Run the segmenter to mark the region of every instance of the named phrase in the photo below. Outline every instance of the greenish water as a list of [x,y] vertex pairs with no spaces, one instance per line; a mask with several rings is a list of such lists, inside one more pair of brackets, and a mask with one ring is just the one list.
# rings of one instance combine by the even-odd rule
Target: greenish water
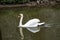
[[21,13],[25,14],[24,15],[23,24],[27,22],[29,20],[33,18],[38,18],[42,21],[40,22],[47,22],[45,23],[50,25],[47,25],[51,27],[45,28],[43,24],[42,26],[44,27],[42,28],[41,29],[38,33],[33,34],[35,33],[32,33],[26,29],[24,27],[23,30],[25,38],[24,40],[60,40],[60,9],[48,8],[38,8],[34,7],[30,8],[26,7],[28,8],[23,7],[21,8],[4,8],[0,9],[0,27],[2,36],[2,40],[21,40],[21,37],[19,33],[19,28],[17,27],[19,22],[18,14],[19,15]]

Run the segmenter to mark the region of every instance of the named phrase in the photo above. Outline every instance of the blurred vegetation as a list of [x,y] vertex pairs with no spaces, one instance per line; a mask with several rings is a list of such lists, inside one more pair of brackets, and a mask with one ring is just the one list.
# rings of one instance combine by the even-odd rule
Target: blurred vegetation
[[[35,2],[38,0],[0,0],[0,5],[7,4],[26,4],[27,3],[28,5],[33,4],[32,5],[36,4],[39,5]],[[60,6],[60,0],[40,0],[39,3],[40,6]],[[29,3],[30,3],[31,4],[29,4]]]
[[1,5],[2,4],[7,3],[22,3],[30,1],[28,0],[0,0]]

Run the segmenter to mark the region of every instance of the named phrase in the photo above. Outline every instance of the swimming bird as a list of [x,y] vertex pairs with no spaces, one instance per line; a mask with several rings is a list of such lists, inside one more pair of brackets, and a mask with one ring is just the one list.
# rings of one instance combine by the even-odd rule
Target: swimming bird
[[26,28],[30,31],[34,33],[38,32],[40,29],[41,28],[37,26],[42,25],[46,23],[44,22],[40,23],[40,20],[36,18],[32,19],[31,19],[23,25],[22,22],[23,18],[23,14],[20,14],[20,18],[21,16],[20,20],[18,28],[19,27]]
[[23,18],[23,14],[19,14],[21,15],[17,17],[22,17],[20,19],[19,26],[18,26],[20,29],[20,33],[22,37],[21,39],[23,40],[24,38],[23,32],[22,28],[25,28],[29,30],[30,32],[35,33],[40,31],[40,27],[37,26],[45,24],[45,22],[40,23],[40,20],[36,18],[32,19],[31,19],[23,25],[22,22]]

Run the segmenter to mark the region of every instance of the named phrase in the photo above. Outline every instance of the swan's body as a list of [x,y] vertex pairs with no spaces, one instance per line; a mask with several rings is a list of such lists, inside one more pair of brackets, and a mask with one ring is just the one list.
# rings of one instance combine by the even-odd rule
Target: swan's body
[[35,18],[36,19],[32,19],[28,21],[28,22],[23,25],[20,25],[19,23],[19,27],[27,27],[25,28],[30,27],[38,27],[36,26],[44,24],[44,21],[43,23],[39,23],[40,21],[40,20]]
[[40,28],[38,28],[38,24],[39,25],[45,24],[45,22],[40,23],[39,24],[40,20],[35,18],[30,20],[26,23],[23,25],[22,26],[23,14],[20,14],[21,18],[19,24],[18,28],[19,27],[24,27],[28,29],[30,31],[34,33],[38,32],[39,30],[40,32]]
[[38,32],[39,30],[40,32],[40,27],[37,26],[40,25],[45,24],[45,22],[40,23],[39,24],[40,20],[35,18],[36,19],[33,19],[29,20],[26,24],[22,25],[23,15],[24,14],[20,14],[21,18],[19,24],[19,26],[18,26],[20,29],[20,33],[22,37],[21,39],[23,40],[24,38],[22,27],[24,27],[28,29],[30,31],[34,33]]

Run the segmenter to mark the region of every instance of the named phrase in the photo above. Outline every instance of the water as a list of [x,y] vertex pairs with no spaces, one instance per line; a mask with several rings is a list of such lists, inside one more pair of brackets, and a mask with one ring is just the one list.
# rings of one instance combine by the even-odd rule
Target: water
[[[39,18],[41,20],[41,22],[45,22],[46,24],[41,26],[41,30],[38,32],[37,33],[32,33],[25,28],[23,28],[24,37],[26,38],[24,40],[60,40],[60,9],[54,9],[54,8],[34,8],[34,7],[33,8],[3,8],[3,9],[0,9],[0,28],[1,28],[2,40],[21,40],[21,36],[19,32],[19,28],[17,27],[19,22],[19,18],[18,18],[19,13],[23,13],[24,14],[23,24],[26,23],[29,20],[33,18]],[[49,26],[49,27],[48,27]],[[48,27],[48,28],[47,27]]]

